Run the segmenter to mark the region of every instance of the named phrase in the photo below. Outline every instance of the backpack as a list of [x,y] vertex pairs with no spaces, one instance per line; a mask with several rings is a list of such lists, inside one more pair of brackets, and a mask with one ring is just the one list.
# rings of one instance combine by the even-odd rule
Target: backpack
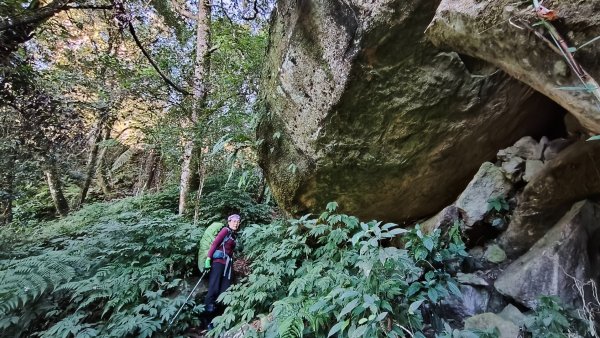
[[[201,272],[205,271],[204,270],[204,263],[206,259],[209,250],[213,242],[221,230],[226,227],[223,223],[215,222],[210,225],[205,231],[202,236],[199,243],[198,258],[198,267]],[[230,238],[232,234],[229,234],[224,240],[222,244]]]

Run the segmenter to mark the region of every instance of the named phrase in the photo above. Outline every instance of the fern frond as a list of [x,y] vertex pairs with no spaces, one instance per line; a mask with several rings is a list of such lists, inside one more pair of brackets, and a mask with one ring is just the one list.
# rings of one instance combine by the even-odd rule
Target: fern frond
[[130,161],[133,156],[136,152],[133,148],[129,148],[122,153],[121,154],[113,163],[111,168],[110,171],[114,173],[129,161]]
[[289,317],[280,322],[278,329],[278,333],[281,338],[299,338],[303,337],[303,333],[304,327],[303,321],[298,317]]

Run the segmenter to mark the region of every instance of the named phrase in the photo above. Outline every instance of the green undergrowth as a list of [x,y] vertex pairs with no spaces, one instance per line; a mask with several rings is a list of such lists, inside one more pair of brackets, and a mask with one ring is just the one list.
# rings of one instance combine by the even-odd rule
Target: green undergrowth
[[[353,216],[337,213],[335,203],[329,203],[326,211],[317,216],[307,215],[298,219],[267,221],[268,206],[254,204],[242,193],[218,191],[206,197],[200,226],[195,226],[186,218],[176,216],[173,211],[174,191],[106,203],[91,204],[67,217],[32,228],[9,227],[0,232],[0,337],[188,337],[198,325],[203,308],[200,297],[192,299],[173,324],[168,326],[197,280],[196,260],[197,242],[205,228],[203,224],[218,219],[222,221],[227,213],[237,208],[246,221],[240,236],[244,255],[251,263],[251,272],[219,298],[227,305],[226,312],[215,320],[216,329],[208,335],[217,336],[224,331],[244,329],[243,337],[497,337],[497,330],[478,331],[458,330],[450,327],[439,310],[441,302],[449,297],[462,297],[455,276],[467,254],[459,232],[460,224],[427,234],[418,227],[404,229],[395,224],[374,221],[362,222]],[[546,300],[522,330],[530,337],[562,336],[572,330],[572,318],[563,315],[563,309],[552,300]],[[444,325],[440,328],[432,326],[432,315]]]
[[[226,331],[243,331],[243,337],[285,338],[290,337],[386,337],[491,338],[500,336],[499,329],[471,330],[450,327],[459,324],[444,317],[442,302],[451,297],[462,297],[459,285],[455,277],[467,255],[460,233],[460,223],[456,222],[452,227],[424,233],[418,225],[410,229],[404,229],[395,224],[374,221],[362,222],[355,217],[336,212],[337,205],[331,202],[320,216],[307,215],[299,219],[279,220],[267,225],[251,225],[243,231],[244,253],[252,262],[250,275],[221,296],[221,301],[228,305],[223,315],[215,319],[216,329],[209,334],[215,337]],[[527,316],[526,324],[521,328],[524,337],[569,337],[578,332],[580,337],[592,337],[582,326],[583,321],[560,306],[555,299],[542,296],[540,306]]]
[[[329,203],[327,211],[317,217],[308,216],[287,221],[278,221],[265,226],[251,226],[244,231],[245,254],[252,260],[252,273],[242,282],[234,286],[220,298],[228,306],[224,314],[216,319],[216,330],[212,331],[214,335],[227,329],[241,327],[243,323],[254,322],[244,336],[270,337],[423,337],[428,327],[423,321],[422,308],[436,306],[443,299],[451,294],[460,296],[458,284],[452,274],[466,255],[457,225],[445,233],[438,230],[428,236],[417,227],[409,231],[390,223],[386,224],[375,221],[365,223],[352,216],[335,213],[336,203]],[[403,249],[391,246],[391,240],[399,236],[405,244]]]
[[[91,204],[65,218],[51,222],[41,222],[35,227],[12,226],[0,229],[0,337],[184,337],[189,327],[198,326],[203,306],[192,299],[187,309],[180,314],[171,328],[168,324],[184,301],[197,278],[196,263],[197,241],[204,230],[203,226],[195,226],[186,218],[175,215],[177,195],[175,190],[157,194],[127,198],[109,203]],[[224,219],[227,215],[220,212],[234,210],[249,217],[244,221],[264,221],[269,212],[268,206],[253,204],[248,196],[241,192],[237,192],[238,199],[231,204],[218,198],[230,194],[215,190],[216,196],[203,206],[203,216],[208,219]]]

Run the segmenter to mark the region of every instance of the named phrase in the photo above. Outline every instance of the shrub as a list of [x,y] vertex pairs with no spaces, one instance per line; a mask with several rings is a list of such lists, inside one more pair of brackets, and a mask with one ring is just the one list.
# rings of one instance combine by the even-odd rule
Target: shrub
[[[197,242],[205,228],[193,226],[186,218],[174,215],[177,205],[177,190],[169,190],[157,194],[126,198],[115,202],[90,204],[60,220],[43,223],[36,227],[5,226],[0,233],[0,336],[21,337],[29,336],[54,337],[76,337],[175,336],[182,335],[189,327],[198,325],[203,306],[191,299],[189,308],[181,313],[171,328],[168,324],[185,299],[195,281]],[[251,203],[246,195],[238,195],[236,202],[241,206],[240,212],[260,219],[269,213]],[[224,218],[221,198],[203,200],[203,209],[208,214]],[[224,198],[230,198],[228,193],[215,191]]]
[[[251,274],[242,283],[235,285],[220,298],[228,306],[224,314],[216,319],[216,333],[231,327],[235,327],[259,317],[270,318],[260,330],[283,337],[309,336],[314,337],[336,336],[361,337],[424,337],[422,317],[419,309],[424,303],[435,304],[450,293],[460,294],[455,279],[444,269],[466,254],[456,226],[443,241],[439,230],[428,236],[417,227],[410,231],[400,228],[396,224],[373,221],[365,223],[352,216],[335,213],[336,203],[330,203],[325,211],[318,218],[307,215],[299,219],[274,222],[265,226],[252,225],[244,231],[245,254],[253,261]],[[402,234],[407,239],[406,250],[387,246],[391,239]]]

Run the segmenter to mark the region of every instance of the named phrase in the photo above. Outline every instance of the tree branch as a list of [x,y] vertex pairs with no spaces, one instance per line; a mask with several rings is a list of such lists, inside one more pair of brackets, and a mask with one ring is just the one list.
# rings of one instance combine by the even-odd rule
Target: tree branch
[[179,92],[187,96],[192,94],[181,88],[171,81],[160,69],[156,63],[142,45],[136,34],[135,30],[131,22],[128,22],[129,31],[132,35],[137,46],[139,47],[143,54],[148,60],[153,67],[166,83],[170,85],[174,89]]
[[17,27],[41,22],[46,20],[60,12],[73,9],[87,9],[98,10],[113,9],[113,5],[101,5],[97,6],[93,5],[89,5],[69,6],[69,4],[76,0],[56,0],[46,6],[38,9],[29,15],[20,16],[14,19],[8,19],[0,22],[0,32],[8,30]]
[[176,1],[178,0],[171,0],[171,3],[173,7],[176,11],[178,13],[182,16],[186,18],[191,20],[195,20],[196,18],[196,16],[191,12],[181,7],[181,5]]
[[253,3],[253,15],[249,16],[250,17],[242,16],[242,19],[250,21],[256,19],[257,16],[259,12],[258,5],[258,0],[254,0]]
[[110,10],[114,9],[114,6],[112,5],[80,5],[78,6],[66,6],[65,10],[75,9],[84,10],[88,9],[93,10]]

